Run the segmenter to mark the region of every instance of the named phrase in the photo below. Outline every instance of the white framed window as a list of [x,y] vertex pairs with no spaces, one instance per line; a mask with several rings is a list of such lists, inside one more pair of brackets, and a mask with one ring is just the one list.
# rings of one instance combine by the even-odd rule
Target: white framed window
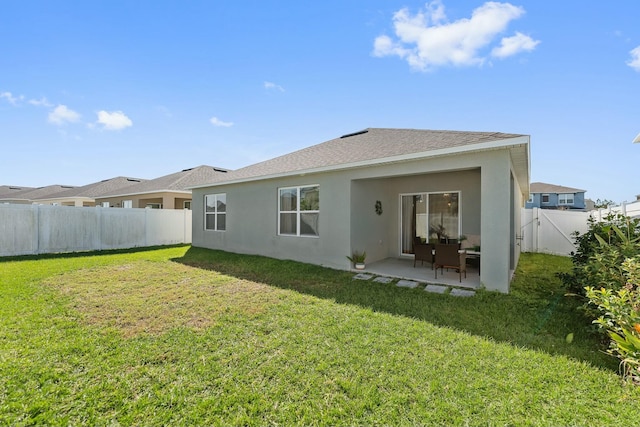
[[132,200],[123,200],[123,208],[132,208]]
[[570,193],[564,193],[558,195],[558,204],[561,205],[573,205],[574,203],[574,194]]
[[319,185],[309,185],[306,186],[279,188],[278,193],[278,234],[281,235],[319,237]]
[[162,204],[160,203],[147,203],[145,207],[145,208],[152,209],[162,209]]
[[109,208],[110,206],[110,202],[106,201],[108,202],[102,202],[101,206],[105,208]]
[[217,194],[205,195],[205,230],[223,231],[226,230],[226,193]]
[[191,200],[187,200],[183,202],[183,209],[190,210],[191,210]]
[[541,197],[541,203],[549,203],[550,198],[549,194],[542,194]]

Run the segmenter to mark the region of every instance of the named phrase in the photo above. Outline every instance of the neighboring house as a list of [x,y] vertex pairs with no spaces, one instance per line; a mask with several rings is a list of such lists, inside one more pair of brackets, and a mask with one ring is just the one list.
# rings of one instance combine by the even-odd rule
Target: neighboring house
[[535,207],[543,209],[582,210],[586,210],[585,194],[585,190],[538,182],[530,184],[530,196],[525,205],[526,208],[533,208]]
[[226,175],[228,170],[211,166],[203,165],[154,179],[141,182],[123,189],[103,194],[96,198],[96,204],[106,207],[173,209],[191,209],[191,202],[192,198],[190,187],[209,182],[216,182]]
[[57,193],[75,188],[74,186],[58,185],[50,185],[45,187],[33,188],[27,188],[4,195],[0,195],[0,203],[25,204],[32,204],[36,199],[49,197]]
[[124,191],[128,188],[145,181],[137,178],[121,177],[116,177],[98,182],[79,187],[71,188],[63,191],[32,199],[33,203],[65,206],[88,207],[92,207],[96,206],[96,198],[106,194],[111,194],[116,191]]
[[193,245],[239,253],[258,254],[281,259],[289,259],[347,270],[352,267],[346,256],[357,250],[367,252],[367,263],[391,257],[412,257],[414,237],[432,238],[444,231],[451,239],[464,235],[481,245],[481,282],[487,289],[508,292],[511,278],[519,258],[517,235],[520,229],[520,210],[529,194],[530,136],[502,133],[370,128],[276,158],[227,173],[223,180],[193,187]]

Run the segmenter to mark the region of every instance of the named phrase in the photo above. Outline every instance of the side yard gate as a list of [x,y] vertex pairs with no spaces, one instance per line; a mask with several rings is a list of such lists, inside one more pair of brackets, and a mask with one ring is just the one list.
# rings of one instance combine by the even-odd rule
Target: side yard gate
[[582,234],[588,231],[588,220],[591,215],[589,212],[583,212],[556,210],[547,210],[536,208],[531,209],[522,209],[521,251],[526,252],[537,252],[561,255],[569,255],[576,250],[574,238],[572,234],[577,231]]

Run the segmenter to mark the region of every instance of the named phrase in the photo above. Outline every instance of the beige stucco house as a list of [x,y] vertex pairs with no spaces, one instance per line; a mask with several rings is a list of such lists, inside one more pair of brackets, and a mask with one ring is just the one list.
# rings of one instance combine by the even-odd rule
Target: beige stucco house
[[191,209],[191,192],[190,187],[208,182],[216,182],[228,172],[229,170],[211,166],[204,165],[187,169],[154,179],[144,181],[120,190],[109,192],[96,197],[96,204],[105,207],[143,208],[166,209]]
[[528,197],[530,170],[530,138],[526,135],[501,133],[371,128],[350,134],[276,158],[227,173],[222,180],[193,187],[193,223],[192,241],[194,246],[294,260],[348,270],[352,267],[346,257],[355,250],[368,252],[367,263],[393,257],[411,257],[413,237],[433,238],[439,232],[453,239],[465,234],[481,246],[481,283],[489,290],[508,292],[512,275],[519,259],[520,209]]

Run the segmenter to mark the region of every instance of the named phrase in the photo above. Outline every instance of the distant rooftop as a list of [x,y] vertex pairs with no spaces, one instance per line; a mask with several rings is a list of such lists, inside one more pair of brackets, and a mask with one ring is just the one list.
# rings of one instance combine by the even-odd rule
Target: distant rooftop
[[181,170],[181,171],[149,180],[144,181],[120,190],[101,194],[100,197],[111,197],[158,192],[166,192],[164,191],[190,193],[190,187],[199,185],[210,182],[215,182],[221,180],[230,171],[226,169],[205,165],[195,167]]
[[539,182],[535,182],[530,184],[530,193],[575,193],[586,192],[586,190],[568,187],[557,185]]

